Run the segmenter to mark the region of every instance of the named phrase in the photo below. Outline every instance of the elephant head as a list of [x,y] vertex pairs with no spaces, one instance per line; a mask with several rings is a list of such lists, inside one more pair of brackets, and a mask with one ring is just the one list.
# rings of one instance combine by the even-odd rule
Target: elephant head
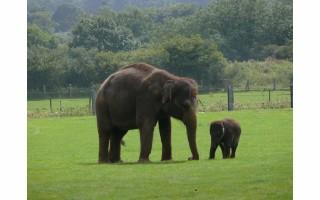
[[212,141],[216,144],[219,144],[221,141],[225,133],[225,129],[224,125],[222,121],[218,121],[214,122],[211,126],[210,129],[211,139],[212,137],[214,141]]
[[199,155],[197,150],[196,139],[197,119],[196,115],[197,99],[197,83],[193,80],[188,78],[182,77],[173,76],[164,71],[159,71],[153,76],[157,76],[157,80],[162,80],[160,81],[155,81],[154,84],[150,84],[149,90],[150,88],[156,96],[157,95],[161,102],[160,108],[161,112],[166,113],[171,116],[182,121],[185,125],[188,138],[189,146],[193,156],[188,159],[199,160]]
[[191,79],[185,78],[180,78],[173,81],[167,81],[164,87],[163,95],[164,99],[162,102],[164,104],[164,108],[171,116],[180,120],[185,124],[188,138],[189,145],[192,153],[192,157],[188,159],[200,159],[197,151],[196,142],[196,134],[197,124],[196,111],[197,101],[196,97],[197,93],[197,86],[196,82]]

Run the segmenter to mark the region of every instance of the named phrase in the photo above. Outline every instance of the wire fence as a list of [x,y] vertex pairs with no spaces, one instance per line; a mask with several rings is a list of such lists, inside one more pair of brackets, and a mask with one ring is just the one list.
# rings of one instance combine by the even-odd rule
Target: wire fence
[[52,99],[65,99],[84,98],[89,97],[92,93],[93,90],[97,90],[97,87],[95,86],[90,87],[92,88],[79,88],[70,86],[65,88],[53,89],[48,91],[44,85],[42,90],[29,90],[27,96],[28,100],[33,100]]
[[[232,110],[257,109],[291,108],[293,104],[292,93],[292,87],[289,88],[273,90],[269,89],[257,90],[242,90],[236,89],[232,91],[233,98],[230,98],[230,91],[225,89],[216,90],[212,92],[203,93],[198,95],[198,112],[210,112]],[[62,116],[78,116],[95,114],[95,97],[96,87],[90,88],[74,89],[65,89],[58,92],[48,92],[40,94],[41,92],[36,93],[36,92],[28,94],[28,117],[34,118],[39,117]],[[231,104],[232,109],[229,108]]]
[[[291,97],[292,93],[291,93],[290,89],[284,89],[280,90],[266,90],[244,91],[233,91],[233,98],[231,99],[228,98],[228,92],[219,92],[204,94],[205,95],[199,95],[198,111],[202,112],[215,111],[235,110],[254,109],[265,109],[284,108],[288,108],[292,107],[291,104]],[[233,100],[233,102],[229,101]]]

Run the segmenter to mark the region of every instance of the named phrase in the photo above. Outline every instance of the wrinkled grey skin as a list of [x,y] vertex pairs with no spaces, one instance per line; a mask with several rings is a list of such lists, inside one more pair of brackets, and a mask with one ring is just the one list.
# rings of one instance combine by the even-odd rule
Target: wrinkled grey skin
[[192,155],[189,159],[194,160],[198,160],[199,156],[196,143],[196,130],[197,126],[196,109],[197,84],[194,80],[183,77],[179,77],[144,63],[130,65],[122,68],[118,71],[107,78],[102,84],[97,93],[96,104],[97,123],[99,136],[99,163],[112,162],[117,162],[121,161],[120,154],[120,142],[129,129],[139,129],[140,135],[140,151],[139,162],[148,162],[150,153],[152,148],[153,133],[156,123],[159,123],[159,129],[162,145],[162,156],[161,160],[172,160],[171,143],[171,123],[170,116],[180,120],[185,124],[190,148]]
[[211,142],[211,146],[209,155],[209,159],[215,159],[215,152],[218,146],[220,146],[221,150],[222,150],[223,158],[234,158],[236,153],[236,149],[237,149],[240,137],[241,131],[240,125],[235,121],[231,119],[226,119],[219,121],[215,121],[211,123],[210,128]]

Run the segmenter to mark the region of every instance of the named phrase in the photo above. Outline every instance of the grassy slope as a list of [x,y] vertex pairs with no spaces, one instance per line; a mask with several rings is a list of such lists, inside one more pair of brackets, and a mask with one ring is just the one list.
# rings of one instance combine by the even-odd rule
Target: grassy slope
[[[138,131],[130,131],[125,138],[127,146],[122,149],[122,158],[125,162],[124,164],[100,165],[96,164],[97,156],[97,137],[95,121],[95,117],[81,117],[32,119],[28,119],[28,199],[171,199],[292,199],[292,110],[285,109],[283,110],[268,110],[204,113],[198,115],[198,126],[197,139],[200,156],[200,161],[185,161],[190,154],[184,128],[180,122],[173,121],[173,153],[174,161],[166,163],[159,162],[161,153],[160,137],[156,129],[151,157],[154,162],[150,164],[135,164],[139,153]],[[220,150],[217,153],[217,160],[211,161],[207,160],[210,145],[209,140],[208,125],[211,120],[219,119],[227,116],[237,119],[242,125],[243,132],[239,145],[237,158],[233,160],[222,160]]]

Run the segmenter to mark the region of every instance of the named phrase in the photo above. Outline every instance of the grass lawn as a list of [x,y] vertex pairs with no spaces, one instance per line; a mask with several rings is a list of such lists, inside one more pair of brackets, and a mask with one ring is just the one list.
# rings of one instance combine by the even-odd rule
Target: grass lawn
[[[198,124],[197,139],[200,161],[185,161],[190,154],[184,125],[173,119],[172,141],[173,151],[173,161],[165,162],[159,162],[161,155],[161,145],[160,138],[157,128],[155,132],[151,156],[152,164],[140,164],[136,163],[139,153],[139,139],[137,131],[129,131],[125,137],[126,147],[122,147],[122,158],[125,162],[121,164],[97,164],[98,142],[95,117],[72,117],[58,118],[28,119],[28,199],[167,199],[246,199],[250,200],[271,199],[292,199],[292,109],[281,109],[277,110],[250,110],[230,112],[198,113]],[[223,117],[231,117],[239,121],[242,127],[242,134],[235,159],[223,160],[219,148],[216,155],[217,160],[208,160],[210,144],[209,131],[209,122]]]

